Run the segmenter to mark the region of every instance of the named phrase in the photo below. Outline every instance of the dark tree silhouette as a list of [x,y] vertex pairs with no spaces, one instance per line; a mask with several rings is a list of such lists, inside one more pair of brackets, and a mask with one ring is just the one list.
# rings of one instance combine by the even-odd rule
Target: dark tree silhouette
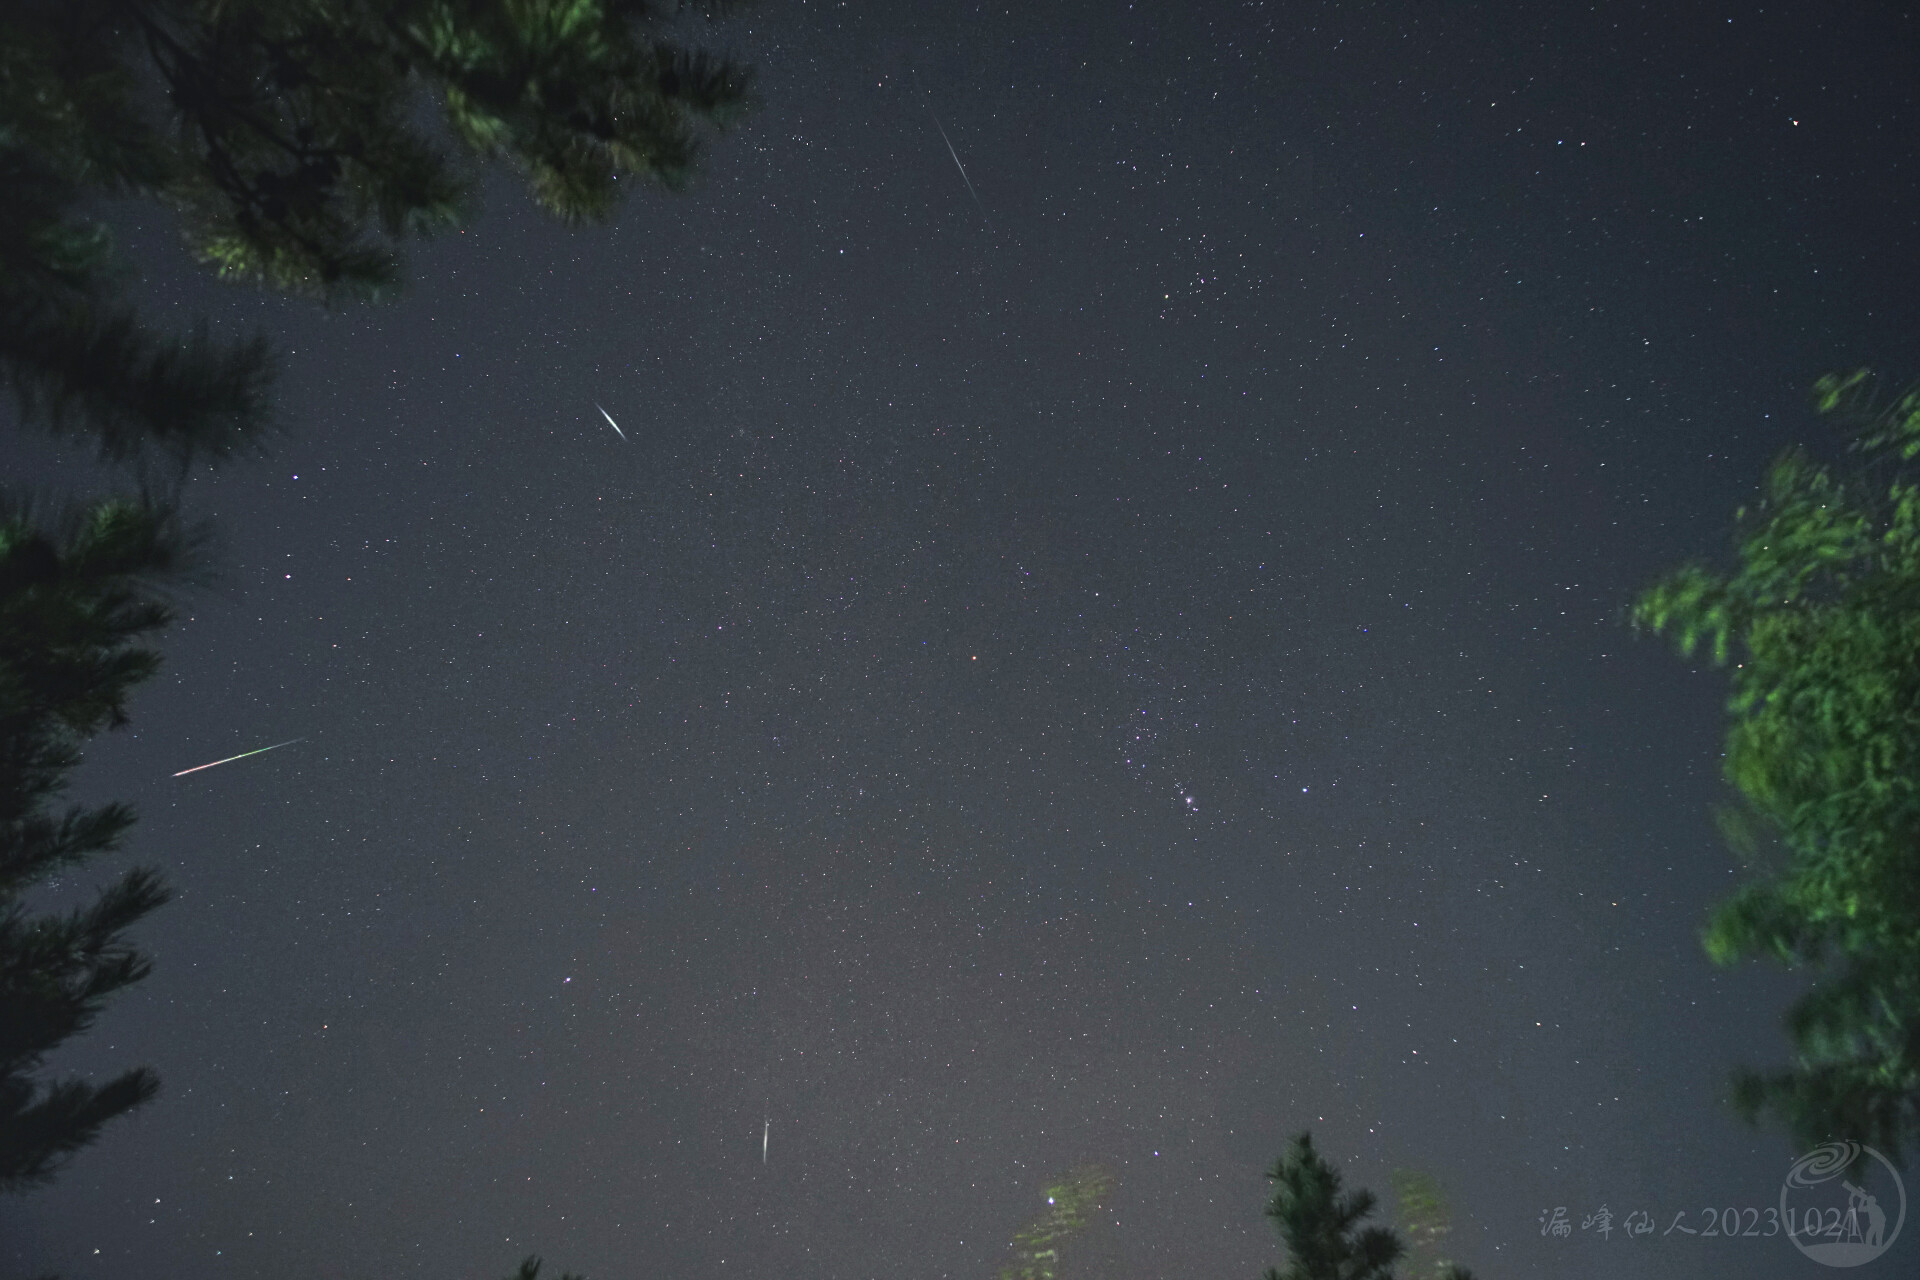
[[[1309,1133],[1301,1132],[1268,1175],[1276,1186],[1266,1214],[1273,1218],[1289,1256],[1286,1269],[1268,1269],[1267,1280],[1393,1280],[1393,1265],[1407,1252],[1397,1233],[1385,1227],[1361,1225],[1375,1210],[1376,1198],[1365,1189],[1342,1193],[1343,1177],[1315,1150]],[[1446,1280],[1472,1280],[1470,1272],[1449,1264]]]
[[50,536],[26,509],[0,510],[0,1190],[15,1191],[47,1183],[69,1155],[93,1140],[105,1123],[152,1098],[159,1084],[151,1071],[136,1068],[97,1086],[75,1078],[46,1083],[36,1077],[48,1054],[90,1025],[110,996],[147,975],[148,961],[126,941],[126,929],[167,900],[167,893],[152,870],[132,869],[98,893],[90,906],[63,914],[33,914],[22,901],[29,888],[118,845],[134,817],[125,804],[58,808],[57,803],[89,737],[125,723],[127,693],[156,670],[159,656],[144,644],[170,620],[156,584],[181,577],[192,543],[153,505],[110,500],[47,522],[58,532]]
[[[665,21],[684,6],[636,0],[15,0],[0,7],[0,314],[0,375],[14,390],[22,417],[59,432],[92,434],[105,458],[124,463],[154,448],[178,465],[220,460],[259,445],[268,417],[271,353],[261,340],[220,345],[202,330],[184,338],[154,333],[117,300],[122,282],[106,227],[86,210],[99,196],[150,198],[180,212],[192,251],[220,275],[326,299],[384,292],[400,280],[395,241],[455,225],[470,209],[477,160],[503,160],[522,172],[540,203],[568,221],[600,219],[612,212],[623,175],[683,186],[694,169],[701,123],[723,126],[748,102],[748,69],[664,38]],[[422,104],[437,104],[444,129],[424,129]]]
[[[543,1261],[537,1256],[528,1256],[522,1263],[514,1275],[507,1280],[538,1280]],[[584,1278],[573,1273],[562,1273],[556,1280],[584,1280]]]
[[[152,486],[261,448],[271,420],[272,353],[263,338],[217,343],[203,326],[184,336],[152,330],[120,299],[128,273],[96,211],[101,199],[148,198],[178,213],[191,250],[218,275],[330,301],[383,294],[400,282],[399,240],[448,228],[469,214],[480,164],[500,160],[519,170],[542,205],[569,222],[606,218],[626,177],[682,187],[693,172],[703,127],[723,127],[748,104],[749,69],[667,38],[668,21],[691,7],[713,16],[725,1],[633,0],[13,0],[0,6],[0,379],[13,393],[21,423],[92,439],[102,460],[145,473],[142,497],[109,500],[51,521],[17,501],[0,500],[0,1192],[42,1185],[110,1120],[154,1096],[156,1077],[138,1068],[102,1084],[38,1079],[49,1052],[88,1027],[109,998],[149,972],[126,930],[167,898],[152,871],[127,871],[82,911],[33,915],[23,895],[63,869],[116,849],[134,818],[125,804],[54,810],[86,739],[125,722],[127,693],[157,669],[158,655],[144,645],[171,617],[160,589],[188,564],[191,547]],[[520,1280],[534,1280],[540,1263],[527,1259]]]

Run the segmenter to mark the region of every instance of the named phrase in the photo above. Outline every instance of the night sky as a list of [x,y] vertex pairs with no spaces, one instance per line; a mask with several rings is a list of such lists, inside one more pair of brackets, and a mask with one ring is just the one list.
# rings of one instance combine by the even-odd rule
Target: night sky
[[[1920,23],[1885,4],[882,4],[773,3],[702,36],[759,67],[759,111],[711,147],[691,193],[636,188],[610,227],[565,229],[499,174],[470,230],[412,250],[405,298],[333,312],[207,282],[160,213],[122,216],[147,305],[166,320],[265,327],[288,353],[274,455],[192,483],[188,506],[224,531],[218,579],[189,596],[129,730],[95,743],[79,791],[139,805],[130,859],[160,865],[180,895],[139,930],[158,968],[61,1060],[75,1071],[156,1067],[164,1094],[75,1160],[54,1188],[0,1205],[11,1272],[91,1277],[500,1277],[531,1251],[590,1278],[988,1279],[1053,1174],[1093,1161],[1118,1185],[1061,1274],[1251,1280],[1280,1259],[1263,1173],[1303,1126],[1359,1186],[1424,1169],[1455,1202],[1451,1254],[1485,1279],[1827,1275],[1779,1240],[1540,1235],[1542,1210],[1677,1213],[1775,1204],[1794,1146],[1721,1102],[1730,1067],[1783,1061],[1788,976],[1709,966],[1696,931],[1745,872],[1714,832],[1723,683],[1623,625],[1634,591],[1688,556],[1718,553],[1767,460],[1790,442],[1834,443],[1806,406],[1815,377],[1861,365],[1920,374]],[[1870,1275],[1909,1274],[1920,1254],[1913,1225]],[[296,745],[176,780],[173,771],[293,737]]]

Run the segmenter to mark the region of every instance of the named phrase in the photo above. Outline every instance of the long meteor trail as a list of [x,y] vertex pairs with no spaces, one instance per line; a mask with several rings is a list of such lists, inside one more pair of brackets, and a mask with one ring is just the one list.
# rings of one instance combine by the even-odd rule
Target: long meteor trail
[[992,231],[991,219],[967,174],[954,147],[929,102],[928,107],[929,113],[948,148],[965,184],[981,213],[990,231]]
[[612,418],[610,414],[602,407],[596,404],[596,408],[598,409],[623,441],[626,439],[623,432]]
[[171,776],[178,777],[239,760],[300,742],[305,738],[297,738],[292,740],[257,749],[176,772]]

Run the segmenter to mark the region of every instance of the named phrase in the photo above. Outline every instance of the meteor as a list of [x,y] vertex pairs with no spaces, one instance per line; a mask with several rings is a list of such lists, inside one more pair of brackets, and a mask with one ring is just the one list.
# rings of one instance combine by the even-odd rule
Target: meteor
[[176,772],[172,776],[177,777],[245,758],[299,742],[304,741],[304,737],[295,739],[246,752],[230,757]]
[[625,440],[624,433],[604,408],[596,404],[596,407],[623,441]]
[[992,231],[992,223],[978,194],[970,180],[951,141],[945,133],[944,128],[928,102],[928,110],[960,173],[967,187],[982,215],[990,231]]
[[763,1121],[763,1167],[767,1162],[768,1141],[770,1133],[770,1118]]

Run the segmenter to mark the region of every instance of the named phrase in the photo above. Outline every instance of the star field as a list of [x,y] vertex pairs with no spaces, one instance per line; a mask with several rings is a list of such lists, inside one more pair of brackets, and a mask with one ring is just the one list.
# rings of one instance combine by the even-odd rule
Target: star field
[[[397,304],[322,312],[201,280],[159,214],[127,215],[149,306],[277,336],[288,430],[270,460],[193,482],[189,504],[225,530],[222,577],[190,598],[131,728],[92,751],[84,788],[140,806],[133,856],[161,865],[180,896],[142,929],[158,968],[72,1054],[82,1070],[153,1064],[166,1092],[2,1219],[13,1265],[70,1276],[504,1275],[528,1252],[597,1280],[645,1276],[987,1276],[1052,1174],[1095,1161],[1118,1181],[1099,1222],[1064,1250],[1063,1275],[1254,1276],[1279,1259],[1262,1176],[1298,1128],[1383,1199],[1395,1168],[1433,1173],[1456,1206],[1450,1253],[1482,1275],[1750,1277],[1782,1262],[1756,1241],[1542,1237],[1539,1213],[1771,1204],[1795,1151],[1721,1104],[1728,1069],[1781,1056],[1786,976],[1709,967],[1696,941],[1705,910],[1746,874],[1714,833],[1721,686],[1624,627],[1632,593],[1679,560],[1714,552],[1769,456],[1821,429],[1801,407],[1816,376],[1864,364],[1913,370],[1917,30],[1892,6],[1195,5],[765,5],[714,30],[760,67],[760,110],[709,149],[692,193],[635,190],[610,227],[556,227],[501,174],[466,232],[410,250],[411,291]],[[294,736],[301,744],[176,781],[173,770]],[[960,181],[930,103],[991,219]]]

